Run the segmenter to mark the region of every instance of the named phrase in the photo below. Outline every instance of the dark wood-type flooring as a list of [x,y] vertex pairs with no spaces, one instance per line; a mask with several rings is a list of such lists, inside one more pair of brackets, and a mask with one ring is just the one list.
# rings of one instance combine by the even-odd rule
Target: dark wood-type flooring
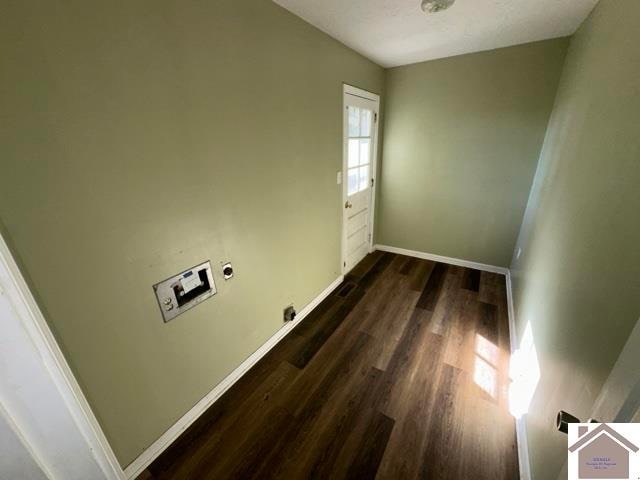
[[377,251],[367,257],[346,277],[345,281],[264,358],[245,375],[139,477],[151,479],[395,479],[518,479],[518,471],[514,421],[508,412],[507,404],[509,335],[504,276],[495,274]]

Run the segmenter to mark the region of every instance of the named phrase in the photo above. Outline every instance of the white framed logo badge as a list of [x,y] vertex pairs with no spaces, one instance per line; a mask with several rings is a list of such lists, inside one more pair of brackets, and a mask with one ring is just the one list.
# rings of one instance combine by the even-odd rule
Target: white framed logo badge
[[607,479],[640,480],[640,424],[634,423],[617,423],[605,424],[588,423],[584,424],[569,424],[568,441],[568,480]]

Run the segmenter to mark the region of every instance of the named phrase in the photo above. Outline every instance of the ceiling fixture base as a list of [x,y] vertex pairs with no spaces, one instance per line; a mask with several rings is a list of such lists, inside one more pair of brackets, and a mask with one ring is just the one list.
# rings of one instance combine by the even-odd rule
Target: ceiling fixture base
[[452,6],[455,2],[455,0],[422,0],[421,5],[422,10],[426,13],[437,13],[441,11],[445,10]]

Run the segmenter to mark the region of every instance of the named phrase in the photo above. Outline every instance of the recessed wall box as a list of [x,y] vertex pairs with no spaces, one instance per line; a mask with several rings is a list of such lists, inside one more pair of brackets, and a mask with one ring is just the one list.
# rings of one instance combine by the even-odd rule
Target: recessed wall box
[[186,311],[217,293],[209,260],[201,264],[161,282],[153,286],[154,291],[165,323],[171,320]]

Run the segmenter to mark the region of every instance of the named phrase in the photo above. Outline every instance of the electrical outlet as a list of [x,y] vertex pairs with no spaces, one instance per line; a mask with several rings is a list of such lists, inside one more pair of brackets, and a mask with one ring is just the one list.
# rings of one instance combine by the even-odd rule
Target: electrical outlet
[[289,322],[294,320],[297,314],[295,310],[293,305],[290,305],[285,308],[283,312],[283,316],[284,322]]
[[222,268],[223,276],[225,280],[227,280],[231,279],[234,275],[234,273],[232,265],[230,262],[228,262],[224,264],[223,263]]

